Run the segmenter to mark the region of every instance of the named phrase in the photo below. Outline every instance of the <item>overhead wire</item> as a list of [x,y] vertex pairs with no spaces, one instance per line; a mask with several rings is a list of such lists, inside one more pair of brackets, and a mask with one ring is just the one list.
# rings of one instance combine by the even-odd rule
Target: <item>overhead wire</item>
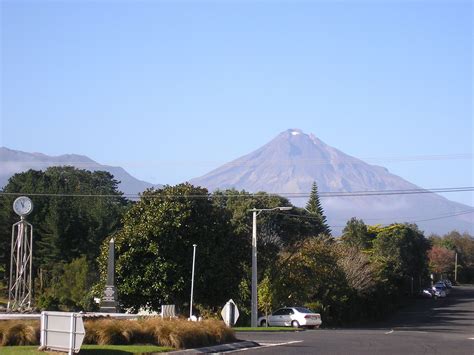
[[[261,193],[230,193],[223,191],[218,195],[208,194],[159,194],[160,189],[156,189],[154,194],[100,194],[62,193],[38,193],[16,192],[0,192],[0,196],[18,196],[22,195],[42,197],[90,197],[113,198],[161,198],[165,197],[174,198],[204,198],[235,197],[262,197]],[[462,187],[438,188],[424,189],[420,188],[414,189],[382,190],[366,190],[346,192],[318,192],[319,198],[334,197],[354,197],[377,196],[403,195],[412,194],[422,194],[462,192],[467,192],[474,191],[474,187],[470,186]],[[310,192],[297,193],[281,192],[270,192],[263,196],[278,196],[290,198],[299,198],[310,197]]]
[[[412,220],[402,222],[404,223],[415,223],[442,219],[455,217],[461,215],[467,214],[474,213],[474,207],[473,209],[455,212],[454,213],[444,214],[433,217],[422,219]],[[289,213],[279,212],[277,211],[272,214],[283,215],[290,217],[313,220],[319,220],[319,217],[315,216],[307,215],[301,215]],[[373,220],[377,220],[392,219],[392,224],[394,220],[402,220],[406,218],[411,218],[409,217],[386,217],[378,219],[371,219]],[[330,228],[341,228],[345,227],[345,225],[329,225]],[[376,223],[374,224],[388,225],[388,223]]]

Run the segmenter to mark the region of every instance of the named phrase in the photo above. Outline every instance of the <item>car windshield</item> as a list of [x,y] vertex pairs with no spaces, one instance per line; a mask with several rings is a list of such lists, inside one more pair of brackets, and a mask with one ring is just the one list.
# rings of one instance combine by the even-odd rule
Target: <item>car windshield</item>
[[307,308],[301,307],[295,307],[294,310],[295,308],[298,312],[303,313],[314,313],[314,312]]

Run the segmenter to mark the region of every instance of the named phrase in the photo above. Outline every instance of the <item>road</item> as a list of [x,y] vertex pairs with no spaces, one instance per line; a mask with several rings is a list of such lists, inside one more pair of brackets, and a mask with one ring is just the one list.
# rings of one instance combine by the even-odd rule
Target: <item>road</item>
[[251,332],[237,332],[238,339],[254,341],[264,346],[245,350],[249,354],[395,354],[409,355],[414,354],[447,354],[474,355],[474,286],[459,286],[454,288],[451,294],[445,299],[434,300],[422,299],[418,300],[412,305],[399,312],[389,320],[366,328],[324,329],[277,333]]

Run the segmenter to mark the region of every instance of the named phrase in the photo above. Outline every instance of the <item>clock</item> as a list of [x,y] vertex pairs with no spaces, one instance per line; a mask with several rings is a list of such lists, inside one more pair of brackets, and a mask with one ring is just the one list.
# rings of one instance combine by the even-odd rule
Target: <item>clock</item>
[[23,217],[31,213],[33,209],[33,204],[30,198],[29,198],[25,196],[21,196],[17,198],[16,198],[14,202],[13,203],[13,208],[16,214]]

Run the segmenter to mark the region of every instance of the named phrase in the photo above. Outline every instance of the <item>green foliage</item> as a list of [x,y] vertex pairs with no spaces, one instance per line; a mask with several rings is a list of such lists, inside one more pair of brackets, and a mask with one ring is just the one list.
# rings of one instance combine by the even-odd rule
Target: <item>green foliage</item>
[[263,311],[266,317],[270,313],[273,307],[274,303],[274,288],[272,284],[268,275],[264,275],[266,276],[260,282],[258,286],[258,306],[259,310]]
[[[206,306],[218,307],[236,294],[237,287],[242,276],[242,270],[238,262],[244,241],[234,235],[225,211],[214,204],[206,190],[186,183],[175,186],[167,186],[159,190],[148,190],[141,197],[140,201],[131,208],[123,219],[123,229],[114,235],[116,250],[116,277],[119,296],[125,308],[137,309],[146,306],[156,310],[163,304],[185,305],[189,299],[191,276],[193,244],[197,244],[194,293],[196,302]],[[102,274],[105,280],[106,273],[108,241],[104,241],[100,261]]]
[[334,241],[329,238],[325,239],[313,238],[302,243],[296,252],[290,255],[282,254],[279,266],[282,270],[277,282],[276,290],[276,299],[278,304],[282,306],[312,304],[313,306],[318,302],[318,309],[322,314],[324,321],[330,324],[338,323],[339,320],[344,318],[344,314],[347,310],[349,303],[350,290],[345,279],[343,271],[338,267]]
[[363,221],[353,217],[347,223],[343,230],[343,234],[341,239],[346,245],[360,249],[369,249],[372,245],[373,237],[374,235],[370,234],[367,227]]
[[[127,206],[126,200],[121,197],[121,193],[117,189],[118,182],[107,172],[100,171],[92,172],[71,167],[51,167],[44,171],[38,171],[32,170],[12,176],[2,192],[29,195],[34,203],[34,210],[27,220],[34,226],[33,266],[35,270],[34,274],[39,274],[39,269],[50,270],[58,263],[68,263],[84,254],[89,262],[94,262],[99,253],[99,246],[105,237],[120,227],[120,219]],[[11,225],[19,220],[12,210],[12,204],[17,195],[1,195],[0,200],[0,263],[5,270],[9,270],[9,261],[11,233]],[[89,196],[80,197],[72,195],[99,195],[97,194],[110,196],[93,197]]]
[[37,302],[37,307],[42,310],[59,310],[78,311],[80,310],[93,311],[95,307],[92,294],[90,290],[95,280],[90,271],[89,263],[85,256],[73,260],[67,264],[58,264],[52,273],[52,284],[45,288],[39,296]]
[[373,258],[378,267],[380,278],[387,280],[392,284],[399,293],[407,290],[403,287],[407,280],[412,278],[417,279],[426,277],[428,272],[428,263],[427,252],[429,248],[429,243],[416,226],[405,224],[393,224],[386,227],[380,228],[378,233],[373,243]]
[[327,235],[331,235],[331,231],[327,223],[327,220],[323,209],[319,199],[318,190],[316,182],[313,183],[309,199],[306,205],[306,210],[312,215],[316,217],[316,221],[314,222],[319,229],[319,232],[315,235],[322,233]]
[[[303,209],[293,207],[292,211],[265,211],[258,214],[257,221],[258,274],[258,279],[263,280],[267,275],[270,281],[278,276],[280,269],[277,264],[280,253],[284,251],[292,252],[298,248],[299,243],[318,235],[321,231],[321,225],[315,222],[314,218],[308,219],[308,213]],[[249,318],[250,312],[251,247],[252,225],[253,225],[251,209],[270,209],[282,206],[292,206],[286,198],[261,192],[255,194],[251,194],[245,191],[232,190],[218,191],[214,192],[212,196],[215,205],[224,210],[228,214],[233,231],[243,242],[239,251],[240,258],[234,262],[241,264],[244,272],[242,279],[239,283],[238,296],[233,298],[239,306],[240,312],[239,324],[246,324]]]

